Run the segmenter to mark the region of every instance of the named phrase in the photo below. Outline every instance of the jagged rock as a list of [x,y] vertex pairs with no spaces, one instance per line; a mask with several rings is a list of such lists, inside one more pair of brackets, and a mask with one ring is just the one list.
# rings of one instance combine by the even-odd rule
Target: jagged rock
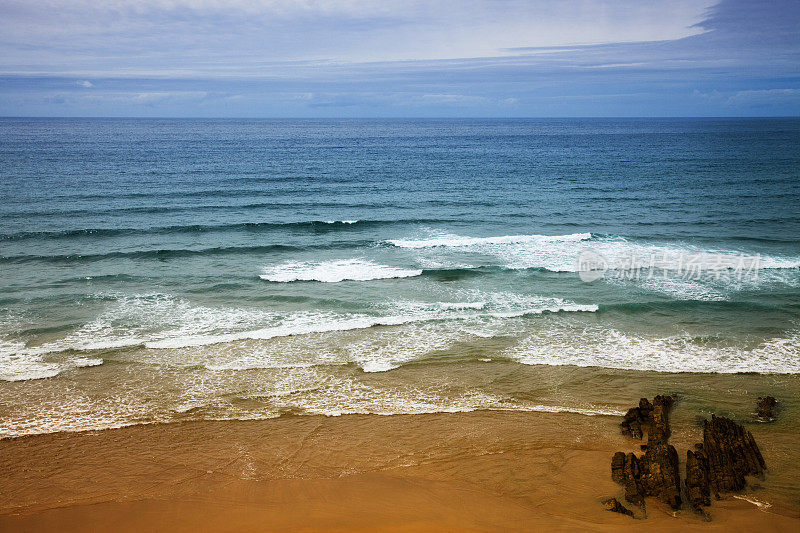
[[711,421],[704,421],[704,442],[696,445],[696,449],[687,451],[685,487],[687,497],[693,509],[709,519],[702,507],[710,505],[710,497],[712,488],[717,498],[720,492],[737,491],[745,487],[745,475],[761,475],[765,467],[764,461],[751,433],[738,424],[727,418],[712,416]]
[[[616,452],[611,461],[612,479],[624,488],[626,501],[644,507],[644,497],[653,496],[677,509],[681,506],[681,486],[677,451],[668,442],[670,435],[669,415],[675,399],[670,396],[656,396],[651,403],[643,398],[638,407],[628,411],[622,424],[623,432],[637,438],[641,438],[642,432],[647,430],[647,445],[640,445],[645,452],[640,458],[633,453]],[[766,465],[752,434],[743,427],[730,419],[711,415],[711,421],[703,419],[703,444],[696,444],[696,450],[687,450],[685,488],[686,497],[694,510],[709,519],[702,507],[710,505],[712,492],[717,498],[721,492],[739,491],[745,487],[747,475],[763,475]],[[764,402],[766,416],[770,416],[776,402],[773,397],[760,398],[759,413],[761,417],[761,402]],[[608,505],[615,505],[609,500]]]
[[655,397],[653,401],[652,418],[651,426],[648,432],[648,451],[653,445],[666,444],[671,432],[669,422],[669,414],[674,403],[674,399],[670,396],[662,396],[660,395]]
[[[618,451],[612,458],[612,479],[625,488],[625,500],[643,506],[645,496],[654,496],[677,510],[681,506],[679,464],[677,452],[673,446],[667,443],[670,434],[669,421],[669,413],[674,402],[671,396],[656,396],[651,405],[645,398],[640,401],[639,413],[648,412],[648,424],[642,424],[640,419],[636,419],[639,423],[638,427],[634,423],[627,424],[631,429],[646,427],[648,431],[648,440],[645,454],[639,459],[633,453],[627,454]],[[626,415],[626,421],[633,421],[635,417]],[[631,435],[637,435],[632,430]]]
[[652,422],[652,417],[653,405],[649,402],[647,398],[641,398],[638,407],[631,408],[624,416],[624,420],[620,425],[622,429],[622,433],[635,438],[642,439],[644,433],[650,426]]
[[687,450],[685,486],[686,493],[689,503],[695,511],[702,513],[702,507],[710,505],[710,488],[708,458],[706,456],[700,443],[695,451]]
[[765,397],[759,397],[757,405],[757,414],[758,418],[768,421],[773,419],[773,411],[777,404],[777,400],[771,396],[767,396]]
[[654,496],[675,509],[679,509],[681,505],[679,462],[677,451],[672,445],[662,444],[655,446],[648,444],[648,450],[640,460],[640,467],[642,474],[640,480],[645,495]]
[[607,510],[627,515],[628,516],[634,517],[634,513],[621,504],[616,498],[611,498],[603,502]]
[[707,421],[704,427],[703,444],[703,450],[708,462],[708,470],[710,486],[717,494],[721,492],[739,491],[744,488],[746,483],[745,475],[762,475],[766,466],[760,451],[751,433],[735,422],[727,418],[712,416],[711,421]]
[[612,458],[611,468],[612,470],[612,480],[624,488],[626,501],[643,507],[645,492],[640,482],[641,474],[641,470],[639,459],[632,453],[616,452]]

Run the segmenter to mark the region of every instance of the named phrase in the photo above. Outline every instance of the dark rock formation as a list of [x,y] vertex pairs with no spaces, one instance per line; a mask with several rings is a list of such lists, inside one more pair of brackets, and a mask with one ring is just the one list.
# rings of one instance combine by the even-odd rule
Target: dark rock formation
[[670,396],[662,396],[660,395],[655,397],[653,401],[652,418],[652,422],[648,434],[648,450],[655,445],[666,444],[670,434],[669,415],[675,400]]
[[615,498],[611,498],[603,502],[607,510],[627,515],[628,516],[634,517],[634,513],[630,510],[624,506]]
[[666,444],[655,446],[648,444],[648,450],[640,461],[642,474],[640,481],[647,496],[654,496],[676,510],[681,507],[679,461],[677,451],[672,445]]
[[704,442],[696,445],[696,449],[687,451],[685,487],[688,500],[694,510],[705,515],[702,507],[710,505],[711,490],[718,498],[720,492],[738,491],[745,487],[745,475],[762,475],[765,467],[764,460],[751,434],[740,425],[727,418],[712,416],[711,421],[704,421]]
[[694,510],[702,513],[702,507],[710,505],[710,485],[708,460],[702,448],[702,444],[697,444],[695,451],[687,450],[685,487],[688,500]]
[[738,491],[744,488],[746,483],[745,475],[762,475],[766,466],[760,451],[751,433],[738,424],[728,418],[712,416],[711,421],[706,422],[704,429],[703,451],[708,461],[708,474],[710,486],[716,494],[723,492]]
[[[674,447],[668,443],[670,435],[669,415],[674,402],[672,396],[656,396],[652,403],[643,398],[638,407],[628,411],[622,424],[623,433],[639,438],[647,431],[647,444],[641,446],[645,453],[639,457],[632,453],[616,452],[611,461],[612,479],[624,488],[625,500],[644,509],[645,497],[652,496],[678,510],[682,502],[678,455]],[[743,490],[748,475],[764,475],[765,462],[751,433],[729,418],[712,416],[711,421],[703,419],[703,443],[696,445],[694,450],[687,450],[685,488],[686,497],[694,510],[709,519],[702,507],[710,505],[712,493],[719,499],[719,493]],[[760,403],[764,401],[765,415],[770,416],[776,403],[773,397],[760,398],[759,416],[763,416]],[[615,500],[607,500],[607,509],[619,512],[631,511]]]
[[623,434],[642,440],[644,432],[648,430],[652,422],[652,415],[653,407],[647,398],[641,398],[638,407],[632,408],[625,414],[623,422],[620,424]]
[[612,472],[612,480],[624,488],[626,501],[640,506],[644,506],[644,500],[645,492],[640,481],[641,477],[641,469],[639,459],[632,453],[616,452],[612,458],[611,466]]
[[640,401],[639,411],[632,410],[637,416],[644,412],[649,413],[642,419],[626,416],[626,421],[637,421],[638,425],[631,423],[626,426],[633,430],[629,434],[636,436],[635,428],[647,428],[648,440],[645,454],[639,459],[632,453],[617,452],[612,459],[612,479],[624,487],[626,500],[637,505],[644,506],[644,496],[653,496],[677,509],[681,506],[679,464],[677,450],[667,442],[670,434],[669,421],[669,413],[673,404],[673,398],[669,396],[656,396],[651,405],[645,398]]
[[777,401],[774,397],[770,396],[760,397],[759,396],[757,406],[757,416],[762,420],[768,421],[773,419],[774,409],[777,405]]

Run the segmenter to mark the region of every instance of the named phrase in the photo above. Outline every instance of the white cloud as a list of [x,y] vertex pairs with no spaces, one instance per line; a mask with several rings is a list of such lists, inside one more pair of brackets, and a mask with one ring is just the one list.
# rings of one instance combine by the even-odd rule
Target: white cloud
[[218,76],[239,75],[263,68],[266,63],[298,61],[368,62],[450,59],[531,54],[518,48],[677,39],[702,32],[696,25],[714,0],[676,0],[670,3],[638,0],[256,0],[110,0],[103,2],[84,0],[6,0],[0,4],[0,25],[6,38],[0,46],[0,72],[75,73],[88,71],[123,74],[128,71],[155,73],[179,70],[190,73],[213,71]]
[[77,82],[76,80],[76,85],[81,86],[79,87],[89,88],[93,87],[93,85],[90,81],[86,80],[78,80]]

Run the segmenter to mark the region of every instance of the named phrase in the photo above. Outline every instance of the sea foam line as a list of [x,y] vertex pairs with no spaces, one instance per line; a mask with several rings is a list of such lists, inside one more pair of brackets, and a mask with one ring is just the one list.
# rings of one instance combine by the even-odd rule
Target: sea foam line
[[562,303],[511,311],[445,315],[434,313],[422,313],[418,315],[362,316],[334,318],[326,322],[320,322],[320,318],[309,318],[309,322],[302,322],[248,331],[213,335],[203,335],[175,338],[169,338],[145,342],[144,347],[154,349],[172,349],[201,346],[248,340],[266,340],[281,337],[363,329],[380,326],[396,326],[414,323],[441,320],[462,320],[481,317],[508,318],[517,318],[530,315],[540,315],[546,313],[571,312],[597,312],[599,307],[593,304]]
[[[523,339],[519,344],[504,351],[502,355],[518,362],[531,365],[595,367],[656,372],[678,373],[685,372],[727,374],[731,373],[754,372],[762,374],[800,374],[800,331],[787,331],[786,336],[765,339],[755,347],[750,348],[729,345],[711,346],[696,343],[690,336],[651,337],[621,331],[614,328],[590,327],[577,329],[564,326],[554,326]],[[575,343],[574,338],[580,338],[583,342]]]
[[488,298],[488,294],[479,294],[470,301],[440,302],[406,302],[401,305],[394,303],[386,309],[384,315],[349,314],[315,311],[296,312],[283,317],[273,312],[256,309],[218,308],[191,305],[187,301],[161,294],[126,296],[120,298],[115,306],[64,338],[38,345],[28,346],[21,342],[0,342],[0,374],[7,365],[10,369],[12,358],[23,357],[30,361],[48,354],[70,351],[85,352],[141,346],[148,348],[177,348],[217,344],[249,339],[262,340],[280,337],[370,328],[376,326],[394,326],[412,323],[447,320],[460,320],[484,317],[515,317],[553,312],[596,312],[599,306],[592,304],[580,304],[556,298],[533,297],[520,299],[504,293],[500,303]]
[[314,281],[330,283],[345,281],[367,281],[371,280],[414,277],[422,274],[422,269],[411,269],[382,265],[363,259],[346,259],[318,262],[288,262],[266,268],[260,278],[272,282]]

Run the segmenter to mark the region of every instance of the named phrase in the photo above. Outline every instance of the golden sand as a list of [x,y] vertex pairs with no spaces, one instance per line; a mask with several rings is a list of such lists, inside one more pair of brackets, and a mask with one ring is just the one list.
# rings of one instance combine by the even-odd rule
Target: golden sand
[[[788,440],[762,447],[768,465],[774,469],[794,468],[789,477],[769,474],[742,493],[751,500],[770,503],[768,508],[728,496],[709,507],[712,522],[705,522],[688,510],[673,513],[655,501],[648,501],[648,518],[640,521],[604,510],[602,499],[620,495],[620,488],[610,480],[610,458],[615,450],[635,450],[638,444],[619,436],[616,417],[563,414],[483,411],[470,413],[407,415],[292,416],[262,421],[193,422],[142,426],[92,432],[40,435],[0,441],[0,531],[633,531],[732,531],[756,528],[760,531],[800,531],[800,504],[792,484],[784,481],[796,477],[797,464],[787,465],[785,449],[794,445]],[[767,428],[756,436],[760,442],[767,438]]]

